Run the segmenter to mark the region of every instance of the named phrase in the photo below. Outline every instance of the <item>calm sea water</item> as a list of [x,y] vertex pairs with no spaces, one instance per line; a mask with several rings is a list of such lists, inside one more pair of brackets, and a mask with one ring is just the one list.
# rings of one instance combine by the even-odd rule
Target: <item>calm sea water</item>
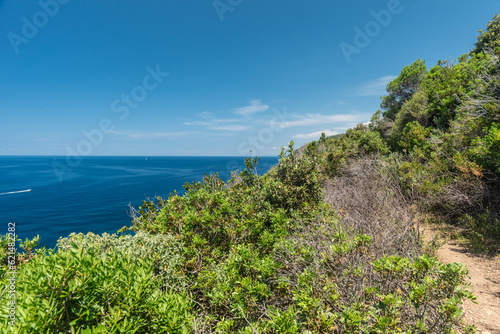
[[[187,182],[201,181],[204,175],[217,172],[225,180],[229,179],[231,170],[244,169],[244,158],[224,157],[84,157],[78,164],[68,167],[65,157],[0,156],[0,234],[4,235],[7,231],[8,222],[15,222],[17,235],[23,240],[40,234],[42,244],[48,247],[54,247],[59,237],[68,235],[72,232],[113,233],[122,227],[131,225],[131,219],[128,213],[128,204],[138,207],[145,199],[157,196],[166,197],[175,190],[182,194],[184,190],[181,186]],[[265,173],[278,162],[276,157],[261,157],[258,168],[259,174]],[[19,192],[30,189],[30,192]]]

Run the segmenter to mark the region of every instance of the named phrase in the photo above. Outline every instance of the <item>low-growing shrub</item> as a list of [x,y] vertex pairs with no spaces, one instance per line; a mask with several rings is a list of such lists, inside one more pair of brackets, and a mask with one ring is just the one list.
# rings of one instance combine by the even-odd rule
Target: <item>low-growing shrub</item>
[[172,235],[150,234],[138,231],[135,235],[122,235],[105,233],[101,235],[96,235],[92,233],[84,234],[78,234],[72,233],[67,237],[58,239],[57,247],[59,252],[80,251],[91,252],[99,257],[110,258],[117,254],[124,254],[140,261],[144,260],[152,264],[154,275],[160,280],[163,289],[173,289],[181,291],[186,283],[184,275],[180,269],[180,265],[184,262],[180,250],[181,246]]
[[466,214],[462,216],[457,220],[457,224],[465,229],[461,233],[465,238],[465,244],[475,251],[494,254],[500,252],[500,215],[497,213],[487,209],[483,212],[472,214]]
[[[188,332],[191,317],[189,312],[191,305],[184,295],[160,289],[162,283],[154,276],[153,263],[121,252],[114,253],[108,257],[103,257],[91,250],[81,248],[57,252],[51,252],[47,255],[36,257],[19,269],[16,285],[16,319],[15,323],[16,333],[184,333]],[[0,322],[4,325],[3,333],[7,333],[8,313],[5,297],[1,302]]]

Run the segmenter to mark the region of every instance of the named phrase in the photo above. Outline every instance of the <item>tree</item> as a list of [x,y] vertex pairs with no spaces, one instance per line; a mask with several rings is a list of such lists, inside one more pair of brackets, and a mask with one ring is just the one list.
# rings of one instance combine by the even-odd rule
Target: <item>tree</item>
[[431,122],[427,118],[426,114],[428,106],[428,99],[426,93],[420,90],[414,94],[412,98],[405,103],[398,114],[397,114],[394,122],[392,126],[390,135],[388,139],[389,142],[393,148],[397,148],[402,135],[406,125],[411,122],[416,121],[420,124],[424,126],[429,126]]
[[394,120],[397,114],[405,102],[408,101],[419,88],[423,77],[427,74],[427,68],[424,60],[418,59],[412,65],[405,66],[397,78],[387,84],[387,89],[388,95],[382,98],[381,107],[383,111],[383,116]]
[[500,54],[500,15],[496,14],[493,18],[487,25],[487,31],[479,30],[480,35],[477,36],[478,39],[475,45],[475,49],[471,52],[475,54],[491,50],[496,54]]

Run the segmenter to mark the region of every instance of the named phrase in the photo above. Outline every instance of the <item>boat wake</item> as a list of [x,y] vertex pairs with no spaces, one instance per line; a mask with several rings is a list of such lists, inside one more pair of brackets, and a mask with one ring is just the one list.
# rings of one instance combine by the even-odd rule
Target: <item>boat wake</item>
[[12,192],[0,193],[0,195],[16,194],[17,193],[31,192],[31,189],[27,189],[27,190],[16,191]]

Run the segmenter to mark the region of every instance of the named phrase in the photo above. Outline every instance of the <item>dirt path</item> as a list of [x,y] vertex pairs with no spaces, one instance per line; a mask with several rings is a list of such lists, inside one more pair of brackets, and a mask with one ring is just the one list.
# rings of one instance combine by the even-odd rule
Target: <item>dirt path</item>
[[472,290],[477,299],[475,304],[469,301],[465,303],[464,308],[466,321],[470,324],[477,325],[478,333],[487,334],[500,334],[500,262],[498,259],[494,260],[477,257],[470,254],[462,246],[449,241],[437,250],[437,256],[441,262],[445,263],[458,262],[464,264],[469,269],[470,281],[473,285]]

